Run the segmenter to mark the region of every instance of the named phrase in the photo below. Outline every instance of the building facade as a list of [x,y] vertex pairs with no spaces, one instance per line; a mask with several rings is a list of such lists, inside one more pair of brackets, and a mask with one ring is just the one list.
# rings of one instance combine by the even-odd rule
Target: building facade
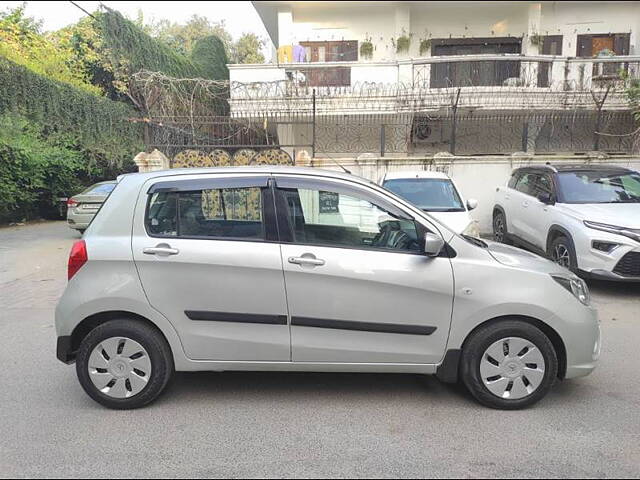
[[374,180],[390,168],[442,168],[457,176],[468,196],[480,197],[480,223],[488,229],[491,197],[477,186],[477,168],[481,164],[488,183],[503,184],[510,169],[524,162],[580,160],[634,164],[634,121],[625,92],[629,82],[640,74],[640,2],[317,2],[268,1],[253,2],[275,46],[272,63],[260,65],[230,65],[230,117],[261,124],[274,145],[288,152],[295,159],[317,165],[349,164]]

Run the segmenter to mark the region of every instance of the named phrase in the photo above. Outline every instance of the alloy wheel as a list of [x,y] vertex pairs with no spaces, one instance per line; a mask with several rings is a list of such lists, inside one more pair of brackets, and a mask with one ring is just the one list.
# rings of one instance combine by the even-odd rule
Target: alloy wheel
[[151,375],[151,361],[147,352],[141,344],[129,338],[123,337],[111,337],[100,342],[93,350],[89,358],[88,365],[89,378],[98,390],[109,397],[122,399],[131,397],[139,393],[146,387]]
[[502,215],[497,215],[494,219],[494,237],[497,242],[503,242],[504,238],[505,228],[504,223],[504,219]]
[[564,244],[560,243],[555,246],[553,254],[553,258],[556,263],[566,268],[570,268],[571,264],[571,259],[569,250]]
[[545,362],[541,351],[531,342],[525,339],[517,337],[507,337],[494,342],[483,354],[480,364],[480,372],[482,381],[488,390],[494,395],[501,398],[513,400],[521,399],[530,395],[541,385],[545,375]]

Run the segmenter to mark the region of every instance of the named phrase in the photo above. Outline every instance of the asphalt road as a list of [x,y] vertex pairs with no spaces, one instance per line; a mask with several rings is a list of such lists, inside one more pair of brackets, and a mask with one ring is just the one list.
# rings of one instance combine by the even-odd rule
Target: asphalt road
[[602,320],[604,343],[600,366],[590,377],[559,383],[547,398],[530,410],[513,412],[494,411],[478,406],[462,388],[442,385],[435,378],[412,375],[241,373],[177,374],[173,383],[157,403],[141,410],[116,412],[104,409],[84,394],[76,379],[74,369],[55,360],[54,306],[66,283],[66,257],[73,240],[80,237],[59,222],[0,229],[0,477],[542,477],[640,477],[640,348],[640,286],[592,283],[592,292]]

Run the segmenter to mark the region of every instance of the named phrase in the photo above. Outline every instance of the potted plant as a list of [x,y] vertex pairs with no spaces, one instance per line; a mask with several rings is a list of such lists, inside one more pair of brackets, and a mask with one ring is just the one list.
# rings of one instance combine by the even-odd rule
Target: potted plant
[[374,50],[374,46],[373,46],[371,37],[366,37],[362,43],[361,41],[359,52],[362,59],[368,60],[372,59]]
[[421,57],[426,56],[426,54],[430,51],[432,42],[431,38],[424,38],[420,40],[419,49],[419,53]]
[[393,42],[396,49],[396,53],[400,54],[408,52],[409,50],[411,39],[411,34],[408,35],[403,27],[402,31],[402,35]]

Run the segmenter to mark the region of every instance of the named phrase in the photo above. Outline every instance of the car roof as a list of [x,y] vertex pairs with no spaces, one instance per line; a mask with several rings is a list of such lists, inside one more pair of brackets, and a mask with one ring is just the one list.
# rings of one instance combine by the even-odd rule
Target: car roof
[[542,165],[531,165],[518,168],[513,171],[515,172],[531,170],[546,171],[550,171],[555,173],[568,172],[596,172],[607,175],[624,174],[633,172],[633,170],[623,167],[613,165],[591,164],[546,164]]
[[127,178],[135,179],[141,183],[151,179],[180,175],[219,174],[275,174],[311,175],[328,178],[341,179],[368,185],[375,185],[375,183],[365,178],[352,174],[345,173],[314,167],[299,167],[275,165],[261,165],[259,166],[220,167],[194,168],[180,168],[141,173],[131,173],[120,175],[118,181]]
[[385,174],[383,180],[402,179],[422,178],[429,179],[451,179],[448,175],[444,173],[439,171],[429,170],[416,170],[414,171],[401,171],[389,172]]

